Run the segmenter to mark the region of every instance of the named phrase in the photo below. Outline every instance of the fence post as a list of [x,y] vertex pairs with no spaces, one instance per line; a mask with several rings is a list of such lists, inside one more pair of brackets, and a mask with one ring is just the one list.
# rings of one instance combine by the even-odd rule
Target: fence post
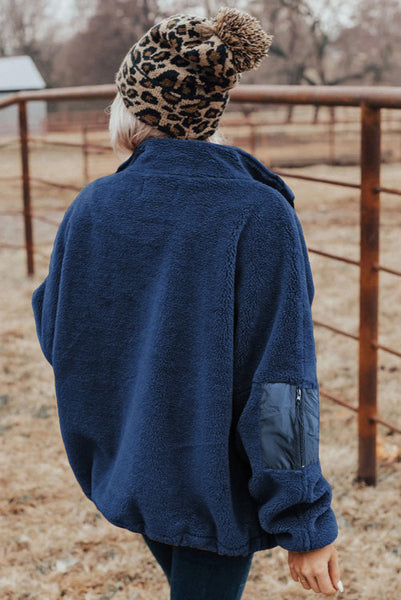
[[250,128],[250,144],[251,148],[250,150],[251,154],[256,155],[256,130],[255,125],[250,119],[248,115],[249,124]]
[[34,275],[34,256],[32,222],[30,194],[29,158],[28,137],[28,128],[26,102],[21,100],[18,104],[19,110],[19,122],[20,144],[22,167],[22,180],[23,202],[24,227],[25,231],[25,241],[27,261],[27,271],[28,275]]
[[88,184],[89,180],[88,157],[88,145],[87,126],[85,123],[82,127],[82,141],[83,163],[83,173],[84,185]]
[[329,164],[334,165],[335,163],[335,154],[336,154],[335,150],[336,120],[336,106],[329,106],[329,113],[330,116],[329,121]]
[[377,354],[378,320],[379,271],[375,268],[379,262],[380,195],[377,190],[380,185],[381,139],[380,109],[365,105],[361,105],[361,192],[360,287],[359,362],[359,400],[358,423],[358,442],[359,448],[357,481],[362,481],[369,485],[376,485],[376,422],[370,419],[376,415],[377,397]]

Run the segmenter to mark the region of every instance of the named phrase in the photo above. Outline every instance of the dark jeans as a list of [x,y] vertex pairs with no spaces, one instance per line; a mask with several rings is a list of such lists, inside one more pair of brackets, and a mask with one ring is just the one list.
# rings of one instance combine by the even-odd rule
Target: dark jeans
[[213,552],[187,547],[170,545],[153,540],[143,535],[144,540],[157,561],[163,570],[169,582],[171,591],[170,600],[240,600],[247,580],[251,565],[253,553],[247,556],[224,556]]

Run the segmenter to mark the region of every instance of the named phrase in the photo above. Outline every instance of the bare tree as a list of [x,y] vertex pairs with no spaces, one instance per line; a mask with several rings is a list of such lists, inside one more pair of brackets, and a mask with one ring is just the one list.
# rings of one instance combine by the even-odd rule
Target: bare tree
[[47,17],[45,0],[3,0],[1,14],[1,32],[2,48],[3,52],[7,54],[18,53],[28,54],[37,50],[39,40],[43,39],[46,33],[46,27]]
[[[259,72],[254,75],[255,80],[263,80],[267,82],[296,85],[304,82],[306,70],[311,63],[313,55],[313,47],[310,37],[310,25],[304,13],[304,0],[251,0],[250,9],[255,16],[259,18],[265,29],[269,34],[273,34],[273,42],[269,52],[270,57],[262,63]],[[289,105],[287,116],[289,122],[292,117],[293,107]]]
[[91,16],[95,13],[97,4],[97,0],[74,0],[71,7],[73,11],[73,13],[69,21],[69,27],[73,34],[86,29],[89,20]]
[[[401,24],[401,8],[399,0],[360,0],[353,13],[351,23],[346,24],[339,16],[348,5],[348,0],[320,0],[319,6],[312,0],[226,0],[225,5],[243,9],[259,19],[267,32],[275,36],[268,56],[259,69],[245,72],[242,79],[242,83],[271,83],[329,85],[375,83],[398,84],[401,80],[401,46],[398,41]],[[71,31],[70,38],[63,41],[60,37],[60,24],[50,12],[48,0],[3,0],[0,15],[0,55],[27,54],[31,56],[50,85],[72,85],[111,82],[126,51],[156,22],[176,12],[194,13],[211,18],[221,5],[215,0],[172,0],[168,3],[162,0],[74,0],[75,13],[70,23],[65,23],[63,31]]]
[[[352,16],[352,25],[341,31],[336,42],[336,48],[339,55],[339,59],[336,64],[336,75],[333,79],[334,83],[342,83],[344,79],[343,74],[349,72],[354,73],[353,80],[361,80],[367,83],[380,84],[401,85],[401,46],[399,42],[399,34],[401,26],[401,6],[399,0],[360,0]],[[359,72],[365,75],[361,78],[357,77]]]
[[[347,28],[339,17],[342,11],[340,7],[347,7],[347,0],[323,0],[320,4],[320,12],[316,11],[314,2],[310,0],[251,0],[250,5],[274,38],[270,53],[272,59],[269,64],[270,72],[266,77],[278,83],[320,85],[336,85],[357,83],[382,82],[383,73],[396,72],[398,63],[394,60],[395,55],[399,55],[398,33],[401,25],[399,0],[360,0],[353,16],[354,25]],[[291,119],[292,110],[290,106],[287,118]],[[314,119],[317,120],[319,108],[317,106]]]
[[104,83],[112,82],[121,61],[129,49],[156,21],[164,16],[159,10],[156,0],[119,0],[111,2],[107,0],[98,0],[95,11],[89,18],[85,30],[78,33],[60,47],[56,57],[57,68],[55,76],[56,85],[78,85]]
[[2,0],[2,9],[0,13],[0,55],[4,56],[11,55],[27,55],[31,56],[47,82],[49,80],[52,68],[52,58],[54,54],[56,45],[56,27],[46,0]]

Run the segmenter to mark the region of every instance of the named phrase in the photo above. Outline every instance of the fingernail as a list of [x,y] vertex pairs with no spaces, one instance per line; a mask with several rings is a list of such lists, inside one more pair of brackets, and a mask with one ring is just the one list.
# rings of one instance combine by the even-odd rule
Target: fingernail
[[337,583],[338,588],[340,592],[343,592],[344,590],[343,585],[340,579]]

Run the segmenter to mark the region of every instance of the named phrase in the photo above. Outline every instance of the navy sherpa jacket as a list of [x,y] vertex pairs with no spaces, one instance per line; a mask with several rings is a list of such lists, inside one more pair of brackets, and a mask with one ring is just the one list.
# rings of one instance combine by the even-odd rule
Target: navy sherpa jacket
[[97,179],[86,186],[69,206],[57,231],[46,280],[33,292],[32,303],[41,349],[53,368],[61,432],[69,463],[84,493],[112,524],[168,544],[196,547],[226,555],[242,555],[277,546],[301,552],[320,548],[334,541],[338,533],[330,485],[322,475],[319,457],[319,399],[311,309],[314,288],[303,233],[293,205],[293,194],[286,184],[252,155],[237,147],[190,139],[147,138],[113,174]]

